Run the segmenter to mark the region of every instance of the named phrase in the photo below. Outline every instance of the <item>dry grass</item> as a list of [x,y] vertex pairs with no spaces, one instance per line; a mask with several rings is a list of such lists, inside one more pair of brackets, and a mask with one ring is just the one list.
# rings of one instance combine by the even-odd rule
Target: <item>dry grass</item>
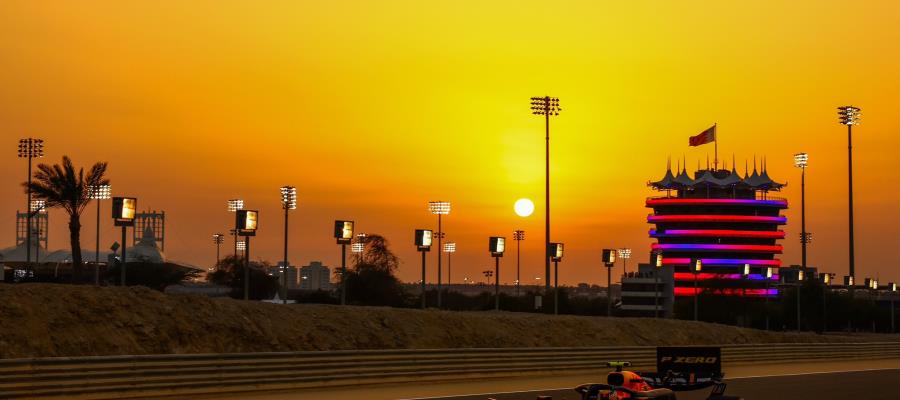
[[855,337],[775,333],[713,324],[671,320],[561,316],[514,313],[428,311],[374,307],[345,307],[325,305],[280,305],[183,295],[168,295],[144,288],[95,287],[46,284],[0,285],[0,358],[143,354],[250,352],[357,349],[604,346],[613,345],[669,345],[786,342],[861,341],[886,340],[865,336]]

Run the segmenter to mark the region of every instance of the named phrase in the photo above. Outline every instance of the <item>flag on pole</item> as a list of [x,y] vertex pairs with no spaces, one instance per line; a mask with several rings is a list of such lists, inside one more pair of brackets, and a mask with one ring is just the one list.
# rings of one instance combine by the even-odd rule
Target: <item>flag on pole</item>
[[716,141],[716,125],[713,126],[704,131],[697,135],[689,138],[689,146],[698,146]]

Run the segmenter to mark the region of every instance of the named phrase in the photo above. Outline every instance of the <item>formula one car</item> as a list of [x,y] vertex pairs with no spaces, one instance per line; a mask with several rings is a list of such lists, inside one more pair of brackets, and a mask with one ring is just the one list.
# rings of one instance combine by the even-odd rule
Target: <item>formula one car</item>
[[676,392],[713,388],[706,400],[742,400],[738,397],[725,395],[726,384],[721,380],[725,377],[721,370],[721,352],[719,347],[658,347],[657,352],[657,372],[633,372],[622,369],[631,366],[630,362],[610,362],[606,364],[616,370],[607,374],[607,384],[591,383],[580,385],[574,389],[580,394],[582,400],[606,400],[639,399],[676,400]]

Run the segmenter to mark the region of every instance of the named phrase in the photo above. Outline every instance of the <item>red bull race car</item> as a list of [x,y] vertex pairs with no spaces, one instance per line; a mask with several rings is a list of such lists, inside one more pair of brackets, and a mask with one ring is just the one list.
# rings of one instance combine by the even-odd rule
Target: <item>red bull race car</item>
[[623,369],[632,365],[628,362],[610,362],[606,365],[616,369],[608,374],[606,384],[596,383],[582,384],[574,389],[580,394],[582,400],[610,400],[635,399],[677,400],[676,392],[712,388],[707,400],[741,400],[741,397],[724,395],[726,385],[723,381],[724,375],[721,370],[721,349],[717,347],[658,347],[657,352],[657,372],[634,372]]

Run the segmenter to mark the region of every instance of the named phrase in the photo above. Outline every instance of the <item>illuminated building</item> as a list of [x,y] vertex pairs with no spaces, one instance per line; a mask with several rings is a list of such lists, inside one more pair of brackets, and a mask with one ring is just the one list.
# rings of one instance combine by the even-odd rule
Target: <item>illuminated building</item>
[[[769,192],[776,192],[785,186],[770,179],[763,163],[761,174],[754,165],[752,173],[741,177],[735,169],[699,169],[691,178],[684,167],[675,176],[669,167],[661,180],[648,184],[665,195],[646,199],[646,206],[654,211],[647,218],[647,222],[654,225],[648,235],[657,242],[652,244],[651,251],[662,254],[662,265],[672,267],[673,291],[676,297],[695,296],[694,279],[699,281],[697,291],[714,295],[730,295],[754,297],[777,296],[775,285],[779,278],[777,273],[773,274],[767,287],[766,268],[782,266],[777,256],[784,249],[778,242],[786,236],[779,228],[788,221],[780,212],[789,206],[786,199],[769,196]],[[695,274],[688,270],[692,259],[702,260],[703,272]]]

